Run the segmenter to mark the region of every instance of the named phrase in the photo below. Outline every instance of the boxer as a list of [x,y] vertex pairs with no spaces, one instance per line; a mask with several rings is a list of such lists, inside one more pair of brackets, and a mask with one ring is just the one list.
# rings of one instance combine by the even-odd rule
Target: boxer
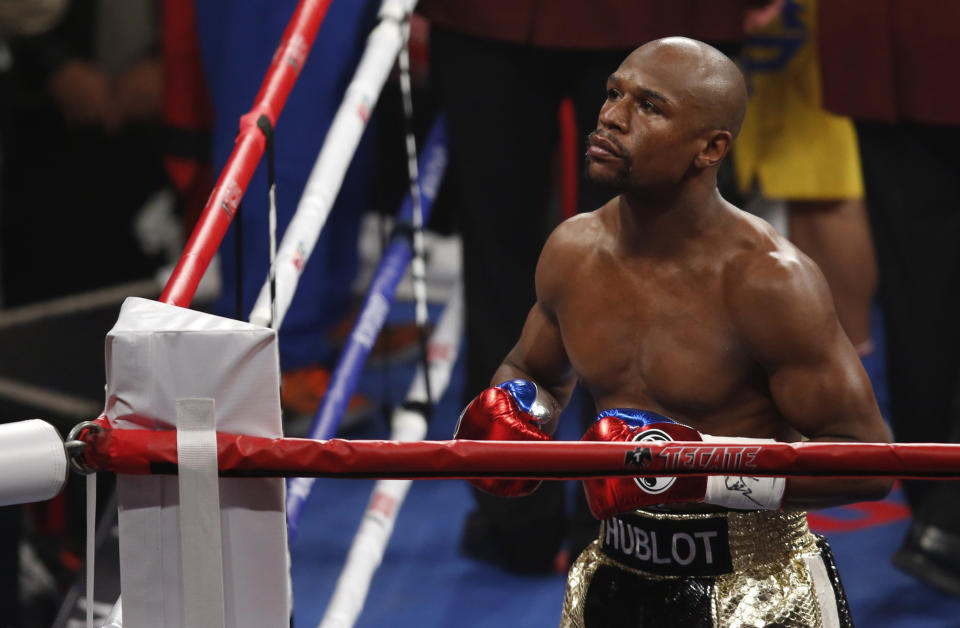
[[[610,186],[615,196],[600,208],[567,220],[553,232],[541,252],[536,275],[536,299],[516,344],[492,377],[492,386],[467,406],[458,425],[458,438],[548,440],[577,380],[585,384],[600,415],[584,436],[586,440],[623,441],[655,438],[688,441],[735,438],[746,443],[795,440],[885,442],[890,439],[858,356],[840,327],[827,284],[817,266],[767,224],[724,201],[716,187],[717,170],[741,128],[747,97],[742,74],[726,56],[701,41],[672,37],[645,44],[629,55],[607,81],[605,99],[586,154],[586,170],[593,181]],[[853,625],[828,545],[807,529],[805,510],[885,497],[893,483],[884,479],[756,478],[735,474],[704,477],[598,479],[584,482],[589,505],[601,522],[599,535],[570,568],[561,626],[840,626]],[[521,495],[536,489],[534,481],[484,480],[481,488],[499,495]]]

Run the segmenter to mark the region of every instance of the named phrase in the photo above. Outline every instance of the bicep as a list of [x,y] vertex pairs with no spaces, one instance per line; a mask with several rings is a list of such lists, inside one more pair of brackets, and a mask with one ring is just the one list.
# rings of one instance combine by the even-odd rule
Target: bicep
[[841,337],[833,342],[824,339],[819,347],[808,349],[801,354],[768,367],[769,388],[774,402],[779,412],[790,427],[811,440],[876,442],[889,441],[889,435],[878,410],[870,382],[854,350],[840,330]]
[[[780,413],[791,428],[811,440],[826,442],[889,442],[890,436],[875,402],[870,384],[855,352],[837,325],[837,344],[827,341],[793,359],[786,359],[770,372],[770,391]],[[794,477],[788,480],[782,507],[789,510],[809,510],[859,501],[881,499],[892,489],[892,480],[881,478],[835,479]],[[784,435],[786,440],[795,440],[794,435]]]
[[[807,346],[794,351],[793,355],[782,355],[774,364],[768,364],[770,392],[777,409],[793,433],[783,435],[784,440],[796,440],[796,432],[811,440],[825,442],[888,442],[890,437],[876,404],[870,383],[856,353],[837,322],[822,331],[822,337],[806,336]],[[782,508],[806,510],[866,500],[882,499],[891,490],[892,481],[881,478],[838,479],[804,478],[790,478],[787,483]]]
[[780,275],[774,274],[775,281],[748,287],[752,307],[742,318],[748,346],[768,377],[770,394],[779,412],[789,426],[807,438],[823,440],[852,440],[870,442],[890,440],[878,409],[871,385],[856,353],[839,324],[827,284],[819,270],[810,261],[798,260],[797,266]]

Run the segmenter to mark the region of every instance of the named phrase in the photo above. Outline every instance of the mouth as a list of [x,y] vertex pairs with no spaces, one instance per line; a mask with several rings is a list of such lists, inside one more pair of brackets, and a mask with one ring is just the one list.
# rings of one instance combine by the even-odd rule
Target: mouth
[[615,145],[609,140],[600,135],[596,131],[589,136],[589,144],[586,153],[587,157],[603,160],[622,159],[622,156]]

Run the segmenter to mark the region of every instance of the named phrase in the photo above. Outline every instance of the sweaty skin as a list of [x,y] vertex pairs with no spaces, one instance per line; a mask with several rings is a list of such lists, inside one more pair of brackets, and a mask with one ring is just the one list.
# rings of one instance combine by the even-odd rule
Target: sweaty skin
[[[838,323],[828,286],[816,265],[764,222],[727,203],[716,189],[716,168],[728,152],[742,120],[747,98],[741,73],[728,58],[706,44],[683,38],[666,38],[635,49],[608,80],[606,97],[586,158],[589,177],[613,187],[619,194],[600,208],[565,221],[552,233],[541,254],[536,275],[537,302],[529,313],[520,338],[493,377],[494,384],[519,376],[534,380],[552,396],[557,408],[565,406],[578,377],[592,394],[598,412],[618,406],[656,411],[708,434],[796,440],[885,442],[890,439],[858,356]],[[893,482],[881,479],[788,479],[784,509],[812,509],[886,496]]]

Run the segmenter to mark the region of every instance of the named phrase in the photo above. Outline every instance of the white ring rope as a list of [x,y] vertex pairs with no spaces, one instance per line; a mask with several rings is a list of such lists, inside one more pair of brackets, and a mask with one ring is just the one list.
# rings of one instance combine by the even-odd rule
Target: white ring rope
[[[302,271],[326,222],[358,144],[403,42],[403,25],[417,0],[384,0],[379,10],[380,22],[371,32],[357,69],[334,118],[299,202],[297,209],[283,236],[276,258],[276,316],[272,328],[279,329],[291,303]],[[249,319],[251,323],[267,327],[271,319],[269,278],[261,289]]]
[[[351,628],[355,623],[364,605],[373,575],[380,564],[401,506],[411,484],[411,480],[379,480],[375,485],[366,510],[353,541],[333,595],[319,628]],[[431,390],[439,398],[447,388],[458,353],[463,330],[463,300],[461,283],[457,282],[452,295],[431,337],[429,345],[429,375]],[[427,430],[427,418],[420,412],[399,406],[392,415],[392,439],[403,441],[423,440]],[[423,404],[427,401],[426,384],[423,368],[419,367],[406,397],[407,404]]]

